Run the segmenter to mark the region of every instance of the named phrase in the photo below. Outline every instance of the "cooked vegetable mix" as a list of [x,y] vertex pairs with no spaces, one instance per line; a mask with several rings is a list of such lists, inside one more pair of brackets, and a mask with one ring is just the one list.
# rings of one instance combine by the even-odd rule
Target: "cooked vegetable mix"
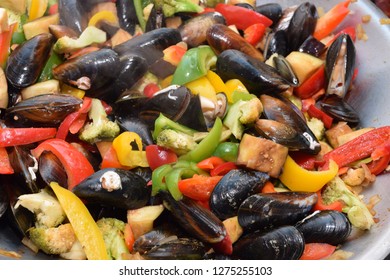
[[345,97],[352,87],[357,72],[355,64],[359,51],[355,46],[355,26],[340,30],[340,25],[350,14],[351,0],[342,1],[320,17],[314,3],[305,2],[295,7],[282,7],[278,4],[236,5],[219,1],[153,0],[79,1],[75,0],[41,1],[0,1],[0,104],[2,111],[0,133],[0,218],[17,227],[22,238],[28,238],[43,253],[69,259],[203,259],[217,258],[246,259],[326,259],[347,240],[353,228],[365,231],[375,226],[375,217],[359,195],[359,189],[372,184],[377,176],[387,172],[390,160],[390,126],[361,129],[359,115]]

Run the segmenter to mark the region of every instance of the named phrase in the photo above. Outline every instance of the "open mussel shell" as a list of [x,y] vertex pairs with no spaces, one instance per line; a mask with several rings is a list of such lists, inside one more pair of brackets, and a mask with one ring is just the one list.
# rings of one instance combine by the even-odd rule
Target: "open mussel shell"
[[326,93],[329,95],[333,94],[337,95],[342,98],[344,98],[350,86],[354,72],[356,56],[356,52],[354,44],[351,38],[348,34],[343,34],[338,36],[334,42],[330,46],[328,50],[326,55],[325,66],[325,71],[328,83]]
[[356,126],[359,124],[360,120],[359,114],[356,111],[352,106],[348,104],[344,97],[342,98],[334,94],[326,95],[316,103],[321,107],[321,109],[335,119],[339,121],[343,121],[347,123],[352,126]]
[[283,55],[278,55],[273,57],[273,61],[276,68],[283,78],[290,82],[290,85],[295,87],[299,85],[299,80],[297,76],[294,72],[290,64]]
[[284,30],[276,30],[278,31],[273,31],[269,33],[268,34],[266,40],[263,54],[266,60],[274,54],[282,55],[283,56],[287,56],[289,52],[287,38],[286,31]]
[[161,28],[166,27],[166,22],[165,15],[164,15],[162,7],[157,7],[154,4],[150,12],[145,28],[145,32],[148,32],[157,29]]
[[134,5],[134,1],[130,0],[118,0],[114,3],[116,4],[117,13],[120,27],[131,34],[132,36],[135,32],[135,28],[138,23],[138,19],[136,13],[136,11]]
[[82,99],[66,94],[45,94],[29,98],[18,102],[15,106],[7,108],[5,114],[5,118],[6,122],[13,126],[24,126],[28,125],[35,126],[56,126],[62,122],[67,115],[78,110],[82,103]]
[[222,220],[235,216],[241,203],[248,197],[256,192],[259,192],[269,178],[268,174],[262,172],[243,169],[235,169],[230,171],[220,180],[211,193],[209,203],[211,211]]
[[244,235],[233,245],[233,252],[235,257],[246,260],[252,259],[261,260],[295,260],[300,258],[303,252],[305,243],[303,236],[294,226],[283,226],[264,232],[255,232]]
[[226,24],[226,20],[220,13],[216,12],[211,12],[209,13],[205,13],[195,17],[187,21],[182,25],[179,28],[180,33],[183,41],[187,43],[189,47],[196,47],[206,42],[206,34],[208,29],[215,24]]
[[200,241],[194,238],[175,238],[159,245],[154,247],[150,250],[141,256],[147,259],[170,260],[201,260],[206,253],[208,248]]
[[[256,126],[257,131],[262,131],[262,135],[271,139],[277,142],[280,140],[280,144],[285,144],[289,148],[295,150],[297,149],[308,152],[312,154],[318,154],[320,150],[320,144],[313,133],[308,126],[300,110],[290,101],[282,97],[277,98],[269,95],[263,94],[259,97],[263,107],[263,113],[266,119],[272,120],[276,122],[264,122],[260,121]],[[277,127],[284,130],[275,129],[270,126],[277,125]],[[281,125],[276,124],[281,122]]]
[[170,229],[160,228],[156,228],[138,237],[135,241],[133,247],[133,251],[138,253],[143,254],[149,251],[153,248],[162,244],[163,243],[177,238],[175,231]]
[[35,36],[19,45],[9,56],[5,72],[8,82],[16,88],[25,88],[35,83],[44,67],[46,62],[49,57],[51,48],[54,42],[53,36],[49,33],[44,33]]
[[101,87],[114,80],[117,76],[120,70],[120,62],[118,54],[114,51],[110,49],[101,49],[68,60],[55,67],[52,71],[54,77],[60,81],[70,85],[75,86],[83,90],[96,89]]
[[312,36],[310,35],[302,44],[299,48],[298,51],[300,52],[307,53],[316,57],[320,57],[325,50],[326,46],[323,43]]
[[222,241],[226,235],[226,230],[222,222],[209,210],[201,206],[193,200],[185,197],[177,202],[168,192],[159,192],[162,198],[165,206],[170,212],[176,221],[187,233],[203,242],[210,243],[216,243]]
[[147,182],[140,176],[129,170],[113,168],[105,168],[96,172],[75,186],[72,191],[79,197],[88,203],[110,206],[114,206],[118,208],[129,209],[134,209],[142,207],[146,205],[150,197],[151,188],[147,187]]
[[346,216],[342,213],[338,211],[330,210],[326,210],[324,211],[318,211],[298,222],[295,227],[303,234],[306,243],[327,243],[336,246],[343,243],[347,239],[351,232],[352,228],[351,224]]
[[247,231],[261,230],[274,227],[286,225],[293,225],[308,215],[312,209],[318,198],[316,193],[296,192],[283,192],[277,193],[254,194],[243,201],[238,210],[238,223]]
[[62,164],[58,158],[54,153],[48,151],[44,151],[40,156],[38,162],[38,167],[39,165],[38,171],[43,181],[48,185],[52,182],[57,182],[61,186],[67,186],[68,184],[67,175],[65,170]]
[[308,37],[313,34],[316,24],[318,17],[317,9],[315,5],[309,2],[305,2],[298,6],[293,15],[290,21],[287,32],[288,42],[290,52],[297,50]]
[[248,91],[257,95],[271,93],[275,94],[280,93],[286,90],[290,87],[290,83],[283,78],[278,72],[277,70],[261,61],[251,57],[237,50],[230,49],[224,51],[218,55],[216,66],[216,70],[217,72],[223,80],[238,79],[244,84]]

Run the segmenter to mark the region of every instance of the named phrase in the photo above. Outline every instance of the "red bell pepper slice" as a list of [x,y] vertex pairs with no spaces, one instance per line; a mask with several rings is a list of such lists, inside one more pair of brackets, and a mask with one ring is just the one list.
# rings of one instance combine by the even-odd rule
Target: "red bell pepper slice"
[[217,167],[217,166],[222,164],[226,162],[221,158],[216,156],[212,156],[212,157],[207,158],[203,160],[198,163],[197,162],[197,167],[202,169],[205,170],[211,170]]
[[307,112],[308,112],[309,116],[312,117],[319,119],[324,123],[325,128],[330,129],[332,125],[333,121],[333,118],[321,110],[319,109],[314,105],[310,105]]
[[107,149],[107,150],[102,157],[102,161],[100,167],[101,169],[108,168],[112,168],[129,169],[129,167],[124,166],[119,162],[116,151],[115,150],[112,145]]
[[301,257],[300,256],[300,260],[319,260],[325,258],[329,256],[335,251],[336,247],[336,246],[330,244],[324,243],[306,243],[305,246],[304,251]]
[[326,48],[328,48],[338,37],[339,36],[343,34],[348,34],[351,38],[354,43],[356,40],[356,28],[353,26],[348,26],[337,33],[332,39],[327,42]]
[[371,155],[372,160],[373,158],[373,162],[372,162],[367,165],[371,173],[375,175],[378,175],[385,170],[388,166],[390,162],[390,140],[387,141],[387,142],[375,149],[373,153]]
[[12,168],[6,148],[2,147],[0,149],[0,174],[13,174],[14,172],[13,168]]
[[124,238],[126,246],[130,252],[132,252],[135,241],[134,235],[130,224],[126,223],[125,225],[124,234]]
[[56,128],[0,128],[0,147],[5,147],[23,145],[29,144],[55,137],[57,131]]
[[260,23],[258,23],[250,26],[244,30],[244,37],[251,45],[255,46],[260,42],[264,35],[266,30],[266,26]]
[[351,0],[347,0],[336,5],[331,9],[324,15],[317,20],[317,22],[314,33],[313,32],[313,37],[317,39],[317,40],[321,40],[330,34],[344,19],[349,13],[351,11],[348,9],[349,3],[350,5]]
[[243,7],[220,3],[215,6],[215,10],[223,15],[227,21],[227,25],[235,25],[238,29],[243,30],[254,24],[258,24],[258,23],[262,24],[266,27],[269,27],[274,22],[267,17],[263,15],[252,10],[247,9]]
[[318,211],[329,210],[333,210],[337,211],[342,212],[343,204],[341,201],[335,201],[330,204],[324,204],[322,197],[322,193],[320,189],[318,192],[317,190],[317,196],[318,198],[316,204],[314,205],[312,210],[315,211],[320,210]]
[[238,168],[236,164],[232,162],[226,162],[221,164],[220,164],[211,170],[210,171],[210,175],[213,176],[222,176],[226,174],[231,170],[236,169]]
[[153,170],[163,165],[176,162],[177,160],[177,155],[172,150],[156,145],[149,145],[145,147],[146,157],[150,168]]
[[275,193],[276,191],[273,184],[269,181],[267,181],[263,187],[261,191],[261,193]]
[[71,190],[78,184],[85,179],[94,173],[94,170],[91,164],[82,152],[69,143],[61,139],[54,138],[46,140],[40,144],[34,149],[30,151],[34,157],[38,159],[44,151],[51,151],[60,161],[64,167],[68,178],[68,189]]
[[289,153],[289,154],[298,165],[308,170],[314,170],[315,166],[316,160],[315,156],[299,151],[293,151]]
[[212,246],[215,252],[220,253],[226,255],[231,255],[233,252],[233,247],[232,242],[230,238],[228,233],[226,233],[226,236],[220,241],[216,243],[212,244]]
[[84,97],[83,103],[80,109],[79,110],[68,115],[62,122],[59,127],[57,132],[56,137],[57,138],[65,140],[66,137],[69,131],[73,134],[77,133],[81,128],[85,122],[87,117],[87,114],[91,107],[92,101],[92,99],[88,97]]
[[363,159],[368,157],[380,146],[390,140],[390,126],[386,126],[378,128],[369,131],[363,134],[327,153],[323,157],[324,162],[326,163],[325,166],[328,164],[330,159],[334,160],[340,168],[345,166],[355,161]]
[[204,201],[208,200],[212,191],[217,184],[223,176],[219,176],[209,177],[199,175],[195,175],[191,178],[185,179],[178,181],[178,187],[181,193],[186,196],[195,200]]
[[294,93],[299,97],[302,99],[304,99],[308,98],[312,96],[316,93],[322,88],[324,88],[326,79],[325,74],[325,67],[324,65],[319,68],[319,69],[315,71],[313,75],[305,81],[299,86],[294,89]]
[[4,69],[5,66],[7,61],[10,48],[11,41],[14,30],[16,29],[17,23],[13,23],[12,25],[11,23],[9,30],[4,32],[0,33],[0,67]]

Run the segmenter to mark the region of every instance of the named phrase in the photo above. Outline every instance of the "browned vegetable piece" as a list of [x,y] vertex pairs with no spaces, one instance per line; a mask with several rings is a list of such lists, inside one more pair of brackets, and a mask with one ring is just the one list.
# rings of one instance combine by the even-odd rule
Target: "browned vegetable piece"
[[338,147],[340,145],[338,141],[338,137],[345,134],[352,132],[352,129],[348,126],[347,122],[339,122],[339,123],[325,132],[326,137],[330,145],[334,148]]
[[250,134],[244,134],[239,146],[237,162],[240,165],[244,165],[249,168],[268,173],[272,177],[277,178],[280,174],[288,153],[288,148],[274,142],[270,140],[249,135]]

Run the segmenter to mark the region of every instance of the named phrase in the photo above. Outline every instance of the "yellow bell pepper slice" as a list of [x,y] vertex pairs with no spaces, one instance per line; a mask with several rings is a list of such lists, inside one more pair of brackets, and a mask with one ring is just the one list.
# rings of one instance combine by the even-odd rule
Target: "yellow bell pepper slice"
[[42,17],[44,15],[48,5],[48,0],[31,0],[31,2],[28,13],[29,15],[29,21]]
[[[149,166],[146,156],[146,152],[142,150],[142,141],[139,135],[134,132],[126,131],[117,136],[113,141],[113,147],[116,152],[118,160],[122,165],[130,167],[138,167],[136,166],[145,167]],[[135,141],[136,147],[137,145],[138,150],[133,150],[131,143]]]
[[118,19],[116,15],[110,11],[102,11],[98,12],[92,16],[88,23],[88,26],[96,26],[96,24],[102,20],[105,20],[111,23],[118,25]]
[[228,100],[231,103],[233,103],[233,93],[234,91],[238,91],[246,93],[250,93],[248,91],[241,81],[237,79],[230,79],[232,80],[228,80],[225,84],[227,88],[227,92],[226,92]]
[[206,76],[214,88],[216,93],[218,93],[222,92],[226,94],[228,92],[228,88],[227,87],[221,78],[214,72],[210,70],[209,69]]
[[216,101],[216,91],[213,86],[211,82],[208,80],[206,76],[197,79],[186,84],[184,85],[189,89],[190,89],[193,94],[198,94],[211,100]]
[[101,232],[85,205],[74,193],[62,187],[57,182],[51,182],[50,186],[54,192],[57,198],[73,228],[75,234],[82,245],[86,254],[88,260],[107,260],[108,258],[107,252],[103,237]]
[[310,171],[305,169],[300,166],[289,156],[288,156],[285,162],[282,173],[279,177],[280,181],[287,187],[292,191],[297,191],[316,192],[319,190],[336,176],[338,172],[338,165],[332,160],[330,160],[329,165],[329,169],[322,171]]

